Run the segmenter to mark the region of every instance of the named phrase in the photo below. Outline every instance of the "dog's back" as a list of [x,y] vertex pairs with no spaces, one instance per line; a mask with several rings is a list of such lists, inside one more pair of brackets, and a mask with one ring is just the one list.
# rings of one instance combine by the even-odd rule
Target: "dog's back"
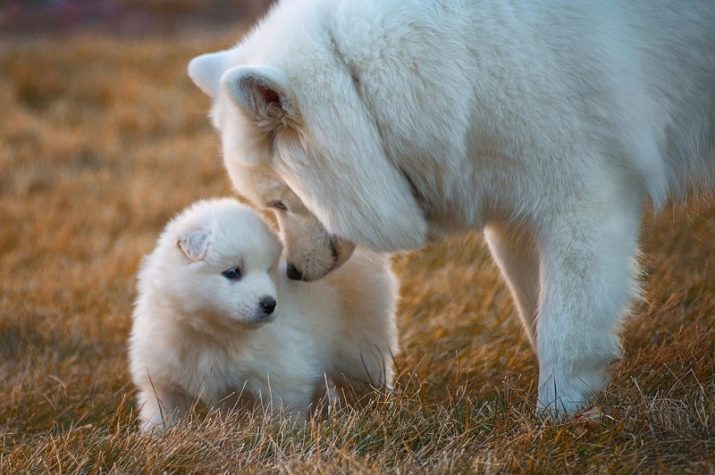
[[[680,196],[695,183],[713,184],[715,176],[715,6],[711,0],[634,0],[518,2],[431,2],[390,0],[383,2],[341,2],[332,27],[338,56],[351,70],[369,108],[379,124],[390,157],[415,179],[427,174],[431,179],[414,183],[426,195],[449,196],[464,183],[464,172],[451,178],[446,167],[432,170],[434,150],[438,147],[444,160],[457,163],[466,155],[475,162],[493,146],[502,154],[540,168],[553,167],[553,173],[568,173],[563,167],[589,154],[600,153],[604,159],[634,171],[657,206],[671,195]],[[356,16],[370,20],[370,25],[352,21]],[[391,64],[416,65],[410,68],[390,68]],[[465,135],[475,143],[465,149]],[[438,209],[435,214],[444,217],[448,210]]]
[[320,281],[309,283],[293,281],[281,276],[279,284],[279,318],[275,323],[296,328],[296,332],[304,334],[312,349],[305,352],[316,358],[320,367],[333,382],[352,385],[358,390],[362,382],[372,387],[391,389],[393,381],[393,359],[398,350],[395,316],[398,289],[396,279],[391,270],[389,260],[378,254],[359,249],[344,265]]
[[[367,382],[373,386],[391,388],[393,381],[393,360],[399,351],[395,318],[398,289],[397,279],[392,272],[389,259],[382,255],[358,248],[351,258],[339,269],[324,279],[337,289],[342,310],[340,330],[345,341],[351,341],[361,351],[351,352],[340,352],[338,363],[341,367],[353,369],[351,377]],[[346,373],[345,369],[339,372]]]

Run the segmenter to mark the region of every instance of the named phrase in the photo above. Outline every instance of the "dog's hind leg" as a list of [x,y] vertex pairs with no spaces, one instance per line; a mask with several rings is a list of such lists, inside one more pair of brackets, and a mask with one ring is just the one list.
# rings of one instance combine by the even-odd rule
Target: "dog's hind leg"
[[523,228],[509,227],[499,223],[490,223],[485,230],[485,237],[492,255],[510,289],[523,325],[530,343],[536,350],[536,321],[539,293],[539,256],[532,233]]

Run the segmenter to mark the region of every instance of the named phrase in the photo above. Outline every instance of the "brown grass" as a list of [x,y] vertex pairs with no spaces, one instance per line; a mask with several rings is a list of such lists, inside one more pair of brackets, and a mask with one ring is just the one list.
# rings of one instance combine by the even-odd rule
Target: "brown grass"
[[510,299],[479,237],[472,237],[395,258],[395,267],[403,282],[399,319],[403,352],[397,361],[401,372],[394,394],[351,407],[293,430],[256,412],[225,418],[209,413],[154,440],[137,434],[132,387],[126,370],[126,345],[137,265],[168,218],[195,199],[232,192],[219,159],[218,141],[205,116],[209,101],[185,78],[185,64],[194,54],[229,45],[236,36],[130,41],[94,37],[35,41],[6,40],[0,49],[0,472],[249,472],[467,472],[715,472],[715,201],[702,199],[688,207],[670,207],[656,219],[647,219],[643,241],[647,302],[639,305],[624,331],[625,358],[613,368],[614,383],[598,402],[605,414],[601,419],[548,423],[534,417],[536,359],[520,330]]

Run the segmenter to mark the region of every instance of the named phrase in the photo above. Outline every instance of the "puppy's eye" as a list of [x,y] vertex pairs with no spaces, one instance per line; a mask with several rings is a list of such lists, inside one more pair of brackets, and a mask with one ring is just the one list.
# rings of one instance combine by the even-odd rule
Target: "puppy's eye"
[[278,200],[277,201],[273,201],[267,204],[271,208],[272,208],[283,211],[287,211],[287,207],[286,206],[282,201]]
[[230,280],[239,280],[242,276],[241,269],[238,267],[232,267],[222,272],[222,275],[226,278]]

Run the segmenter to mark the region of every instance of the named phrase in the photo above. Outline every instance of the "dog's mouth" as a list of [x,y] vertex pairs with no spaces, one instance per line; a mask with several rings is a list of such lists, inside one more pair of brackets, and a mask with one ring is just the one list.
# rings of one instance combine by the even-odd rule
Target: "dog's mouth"
[[313,261],[312,265],[305,269],[300,269],[300,264],[296,265],[289,261],[286,268],[286,275],[290,280],[306,282],[312,282],[320,279],[337,269],[349,260],[356,247],[354,243],[334,235],[329,235],[323,245],[329,248],[330,252],[329,259],[328,256],[320,262]]
[[253,326],[259,326],[268,323],[272,322],[275,318],[275,312],[267,315],[264,313],[258,313],[253,316],[253,319],[249,323]]
[[241,314],[229,319],[229,327],[236,329],[251,329],[259,327],[272,322],[275,318],[275,313],[268,315],[255,313],[249,315]]
[[267,318],[256,318],[249,320],[237,321],[233,327],[239,328],[245,330],[249,330],[256,329],[263,326],[271,323],[275,319],[272,317]]
[[329,273],[335,270],[347,262],[352,255],[357,245],[351,241],[347,240],[335,235],[331,235],[329,241],[333,259],[333,263],[330,269],[325,274]]
[[336,242],[335,242],[337,238],[333,235],[331,235],[329,239],[329,246],[331,250],[333,261],[333,267],[330,267],[332,271],[334,267],[339,258],[339,253],[337,249]]

